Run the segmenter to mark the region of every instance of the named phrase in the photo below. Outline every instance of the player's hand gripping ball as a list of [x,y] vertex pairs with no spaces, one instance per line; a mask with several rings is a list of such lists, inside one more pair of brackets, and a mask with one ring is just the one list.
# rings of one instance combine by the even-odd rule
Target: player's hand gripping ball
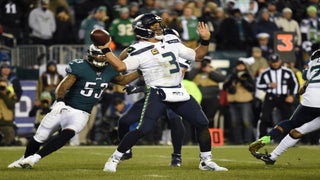
[[90,38],[95,46],[102,46],[109,42],[111,38],[111,37],[107,31],[102,29],[95,29],[91,32],[90,37]]

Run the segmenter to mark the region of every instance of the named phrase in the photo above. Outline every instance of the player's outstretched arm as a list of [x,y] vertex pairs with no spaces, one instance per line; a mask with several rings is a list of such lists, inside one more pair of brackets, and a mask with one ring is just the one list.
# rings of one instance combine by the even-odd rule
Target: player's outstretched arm
[[106,58],[106,59],[117,71],[122,72],[126,71],[127,70],[126,65],[125,63],[121,61],[118,57],[116,57],[110,49],[109,47],[110,43],[109,42],[107,43],[106,44],[102,46],[98,46],[99,50],[100,48],[104,54],[104,57],[99,56],[101,57],[98,58]]
[[120,85],[124,85],[128,84],[133,81],[137,79],[140,75],[141,74],[137,71],[134,71],[134,72],[123,75],[119,75],[115,77],[112,81],[113,82]]
[[209,42],[211,34],[210,33],[209,28],[207,24],[203,22],[199,22],[198,25],[197,29],[199,33],[201,40],[200,45],[195,49],[196,55],[195,59],[197,60],[195,61],[202,61],[205,55],[207,54],[208,50]]

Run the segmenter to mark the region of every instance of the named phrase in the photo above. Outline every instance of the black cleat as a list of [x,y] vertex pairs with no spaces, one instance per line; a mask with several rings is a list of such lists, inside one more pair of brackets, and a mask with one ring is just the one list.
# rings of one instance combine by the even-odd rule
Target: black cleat
[[181,154],[175,154],[173,153],[172,155],[171,162],[170,166],[176,167],[180,167],[182,163]]
[[277,161],[271,159],[270,157],[272,156],[269,154],[265,154],[261,156],[260,160],[264,161],[266,165],[275,165],[273,164]]
[[132,150],[128,153],[124,153],[121,159],[120,158],[121,161],[128,160],[132,158]]
[[261,160],[261,157],[265,155],[266,154],[264,154],[257,152],[252,152],[251,155],[253,156],[257,159]]

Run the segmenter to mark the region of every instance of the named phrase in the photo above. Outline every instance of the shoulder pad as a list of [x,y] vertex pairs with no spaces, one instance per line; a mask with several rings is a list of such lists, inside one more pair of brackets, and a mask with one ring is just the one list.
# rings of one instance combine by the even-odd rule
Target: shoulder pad
[[77,75],[78,73],[85,72],[85,70],[87,67],[86,60],[80,59],[74,59],[76,60],[72,60],[71,63],[70,61],[66,69],[66,72],[69,73]]
[[147,46],[142,48],[138,50],[133,51],[129,54],[132,56],[137,55],[152,49],[154,48],[154,45],[149,45],[151,46]]

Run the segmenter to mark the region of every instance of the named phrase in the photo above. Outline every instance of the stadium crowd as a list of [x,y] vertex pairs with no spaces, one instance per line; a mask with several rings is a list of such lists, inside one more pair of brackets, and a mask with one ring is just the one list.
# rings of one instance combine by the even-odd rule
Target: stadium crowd
[[[197,25],[200,20],[208,24],[211,34],[209,53],[201,63],[192,64],[191,69],[185,78],[196,84],[201,92],[202,98],[199,102],[210,122],[210,127],[215,128],[218,120],[223,116],[224,124],[225,142],[232,144],[247,144],[259,137],[266,135],[266,129],[271,128],[278,122],[289,118],[295,108],[299,103],[298,87],[303,84],[302,71],[305,67],[311,52],[320,48],[320,4],[319,0],[193,0],[119,0],[115,1],[101,0],[0,0],[0,39],[1,82],[6,86],[12,86],[12,80],[1,73],[10,67],[10,55],[1,51],[2,47],[14,47],[13,38],[18,45],[32,45],[42,44],[48,47],[57,44],[91,44],[90,33],[94,28],[101,28],[107,30],[112,37],[112,50],[117,54],[137,39],[132,30],[132,22],[139,14],[152,13],[160,16],[164,27],[175,29],[182,42],[188,47],[194,49],[200,42],[200,38],[197,32]],[[105,93],[98,106],[94,107],[93,116],[85,133],[71,140],[70,145],[105,144],[115,144],[119,143],[117,135],[117,121],[124,112],[130,107],[124,86],[112,85]],[[37,123],[42,120],[40,116],[47,112],[48,105],[54,101],[53,90],[63,77],[55,71],[50,72],[50,65],[56,66],[55,62],[49,61],[47,65],[47,71],[39,77],[38,81],[36,101],[32,110]],[[14,117],[3,115],[3,109],[8,110],[12,114],[12,102],[18,102],[23,90],[7,88],[8,92],[0,93],[1,104],[0,131],[1,145],[16,145],[13,138],[10,143],[5,136],[12,136],[14,128]],[[271,71],[280,68],[285,68],[292,75],[292,85],[289,89],[290,100],[286,100],[288,92],[276,92],[271,89],[277,89],[273,82],[265,82],[263,78],[267,71]],[[240,57],[230,69],[231,73],[223,74],[219,68],[211,66],[214,59],[209,55],[218,51],[244,51],[247,57]],[[275,32],[293,32],[294,60],[282,58],[277,55],[274,47]],[[171,144],[170,133],[166,117],[162,117],[151,135],[144,138],[141,144]],[[319,145],[320,131],[316,131],[301,139],[305,143]],[[195,144],[193,128],[186,128],[185,144]],[[275,105],[269,102],[279,98]],[[8,126],[12,128],[9,133],[5,130]],[[267,108],[264,98],[269,99]],[[282,108],[286,106],[285,115]],[[139,86],[139,82],[131,86]]]

